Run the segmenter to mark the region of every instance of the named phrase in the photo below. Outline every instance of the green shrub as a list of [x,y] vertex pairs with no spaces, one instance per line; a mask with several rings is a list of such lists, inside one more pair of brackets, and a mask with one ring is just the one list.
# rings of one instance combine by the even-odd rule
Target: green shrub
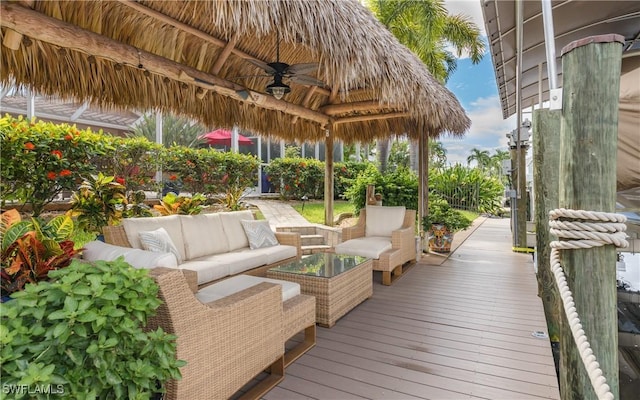
[[383,204],[387,206],[404,206],[408,209],[416,210],[418,203],[418,179],[416,174],[409,170],[404,168],[400,168],[382,175],[373,164],[368,164],[365,170],[360,173],[346,192],[345,195],[354,205],[357,211],[366,206],[366,187],[371,184],[375,185],[376,193],[381,193]]
[[139,137],[123,138],[106,135],[104,140],[111,144],[110,146],[111,150],[100,159],[100,171],[106,175],[111,175],[124,179],[125,185],[128,191],[134,191],[142,189],[156,189],[154,179],[156,171],[160,168],[162,155],[165,150],[163,146],[159,144],[151,142],[143,137]]
[[[160,304],[157,285],[148,275],[148,270],[133,268],[121,260],[110,262],[97,262],[92,265],[75,260],[69,267],[48,273],[51,280],[27,285],[23,291],[12,294],[13,300],[3,304],[0,329],[0,356],[3,385],[27,385],[31,387],[49,387],[56,391],[63,391],[63,398],[84,399],[109,399],[114,398],[149,399],[153,393],[163,391],[157,386],[170,379],[180,379],[179,368],[186,363],[176,360],[175,336],[166,334],[159,328],[154,331],[145,332],[146,323]],[[17,393],[16,398],[50,398],[47,393]]]
[[169,181],[179,181],[182,185],[183,190],[193,193],[201,193],[216,194],[225,193],[232,187],[240,187],[244,189],[254,185],[257,179],[257,170],[259,163],[255,156],[224,152],[220,152],[214,149],[196,149],[177,146],[168,149],[163,157],[163,170],[167,172]]
[[95,133],[90,130],[79,130],[74,126],[44,122],[29,121],[21,117],[17,118],[7,116],[0,119],[0,169],[2,177],[0,184],[3,200],[15,200],[23,204],[30,203],[34,216],[40,215],[45,205],[54,200],[56,196],[64,190],[74,190],[83,177],[97,172],[95,160],[112,149],[101,132]]
[[272,161],[265,169],[267,174],[267,178],[277,192],[285,199],[299,199],[305,195],[312,199],[324,198],[324,163],[318,160],[303,158],[279,158]]
[[430,193],[444,199],[453,206],[484,213],[497,214],[501,207],[501,199],[504,191],[504,187],[498,178],[489,176],[476,168],[470,168],[457,164],[450,168],[435,170],[430,170],[429,185]]
[[116,225],[120,223],[127,205],[126,188],[122,183],[117,181],[114,176],[106,176],[99,172],[98,175],[91,175],[79,186],[78,191],[74,192],[71,202],[72,206],[72,215],[76,217],[79,228],[87,232],[94,233],[98,235],[102,233],[102,227],[109,225]]
[[338,162],[334,163],[334,199],[344,199],[346,190],[351,186],[358,175],[367,168],[367,162],[354,162],[350,161],[348,162]]

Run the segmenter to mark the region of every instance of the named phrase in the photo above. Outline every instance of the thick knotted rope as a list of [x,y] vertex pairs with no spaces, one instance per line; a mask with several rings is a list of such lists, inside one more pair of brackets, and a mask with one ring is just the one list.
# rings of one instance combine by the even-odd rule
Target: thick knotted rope
[[[625,216],[618,214],[577,210],[557,209],[550,212],[550,233],[564,240],[550,242],[552,249],[550,258],[551,268],[557,284],[574,340],[595,392],[600,400],[613,400],[614,397],[592,350],[581,324],[570,289],[567,284],[566,278],[560,263],[559,251],[563,249],[580,249],[591,248],[610,244],[622,248],[627,247]],[[569,221],[569,219],[579,221]]]

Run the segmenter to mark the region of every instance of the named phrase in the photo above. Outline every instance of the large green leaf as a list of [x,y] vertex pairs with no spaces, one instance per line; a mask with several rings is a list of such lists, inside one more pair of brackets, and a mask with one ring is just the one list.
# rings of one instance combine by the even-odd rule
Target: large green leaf
[[65,240],[70,237],[73,232],[74,226],[72,218],[68,215],[61,215],[54,218],[48,223],[47,223],[46,227],[50,229],[49,233],[53,235],[52,239],[59,241]]
[[32,223],[28,221],[22,221],[12,224],[9,229],[5,232],[2,238],[2,253],[13,243],[18,239],[23,236],[33,228]]

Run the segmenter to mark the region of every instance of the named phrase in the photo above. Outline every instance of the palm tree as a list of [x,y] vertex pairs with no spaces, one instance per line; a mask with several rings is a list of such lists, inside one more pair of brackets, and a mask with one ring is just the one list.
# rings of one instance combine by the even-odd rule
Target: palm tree
[[[479,63],[484,53],[485,45],[481,38],[479,28],[468,17],[461,15],[449,15],[442,0],[367,0],[366,4],[382,24],[402,43],[415,53],[425,64],[435,78],[444,84],[457,65],[457,57],[461,57],[464,52],[468,53],[473,63]],[[379,140],[377,144],[377,152],[381,169],[387,164],[387,160],[380,157],[388,157],[389,151],[389,140]]]
[[[169,114],[162,114],[163,124],[163,143],[165,147],[169,147],[175,144],[189,147],[197,143],[197,137],[207,131],[204,127],[186,118],[176,116]],[[144,136],[151,141],[155,142],[156,135],[155,131],[156,127],[156,117],[155,113],[147,113],[142,117],[142,121],[133,128],[133,136]]]
[[471,162],[475,160],[479,169],[484,171],[490,166],[491,162],[491,157],[489,151],[485,150],[480,150],[476,148],[473,148],[470,155],[467,158],[467,165],[471,164]]
[[495,152],[490,158],[489,170],[492,176],[500,177],[503,181],[507,179],[503,174],[502,164],[504,160],[509,160],[510,156],[509,152],[504,150],[495,150]]

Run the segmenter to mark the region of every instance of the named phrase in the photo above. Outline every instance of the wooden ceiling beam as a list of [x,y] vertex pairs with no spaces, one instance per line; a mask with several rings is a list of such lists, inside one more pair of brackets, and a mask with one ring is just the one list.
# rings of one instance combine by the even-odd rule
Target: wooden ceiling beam
[[0,23],[3,27],[12,29],[29,37],[73,51],[77,51],[134,67],[141,63],[149,72],[175,80],[201,87],[228,97],[264,108],[283,112],[318,123],[325,127],[329,121],[329,117],[324,114],[256,92],[214,75],[205,73],[196,69],[86,30],[40,13],[14,4],[2,2],[0,8],[2,15]]
[[357,116],[340,118],[332,120],[333,124],[337,124],[359,122],[377,120],[385,119],[398,118],[404,118],[412,116],[410,113],[400,112],[396,112],[398,113],[393,113],[377,114]]
[[237,40],[238,35],[234,35],[225,46],[215,62],[212,68],[211,73],[217,75],[235,47]]
[[[184,31],[206,41],[220,48],[226,49],[229,43],[210,35],[195,28],[134,1],[135,0],[116,0],[121,4],[132,8],[148,16],[170,25],[176,28]],[[235,42],[234,45],[230,47],[230,54],[233,54],[245,60],[254,60],[260,62],[267,63],[270,61],[261,60],[235,47]],[[327,96],[330,96],[330,91],[323,88],[318,88],[317,92]],[[231,40],[238,40],[234,38]]]
[[344,113],[350,112],[382,110],[383,109],[396,108],[392,105],[386,104],[381,104],[379,101],[374,100],[370,101],[364,101],[348,103],[330,104],[324,106],[319,109],[319,111],[327,115],[331,116]]

